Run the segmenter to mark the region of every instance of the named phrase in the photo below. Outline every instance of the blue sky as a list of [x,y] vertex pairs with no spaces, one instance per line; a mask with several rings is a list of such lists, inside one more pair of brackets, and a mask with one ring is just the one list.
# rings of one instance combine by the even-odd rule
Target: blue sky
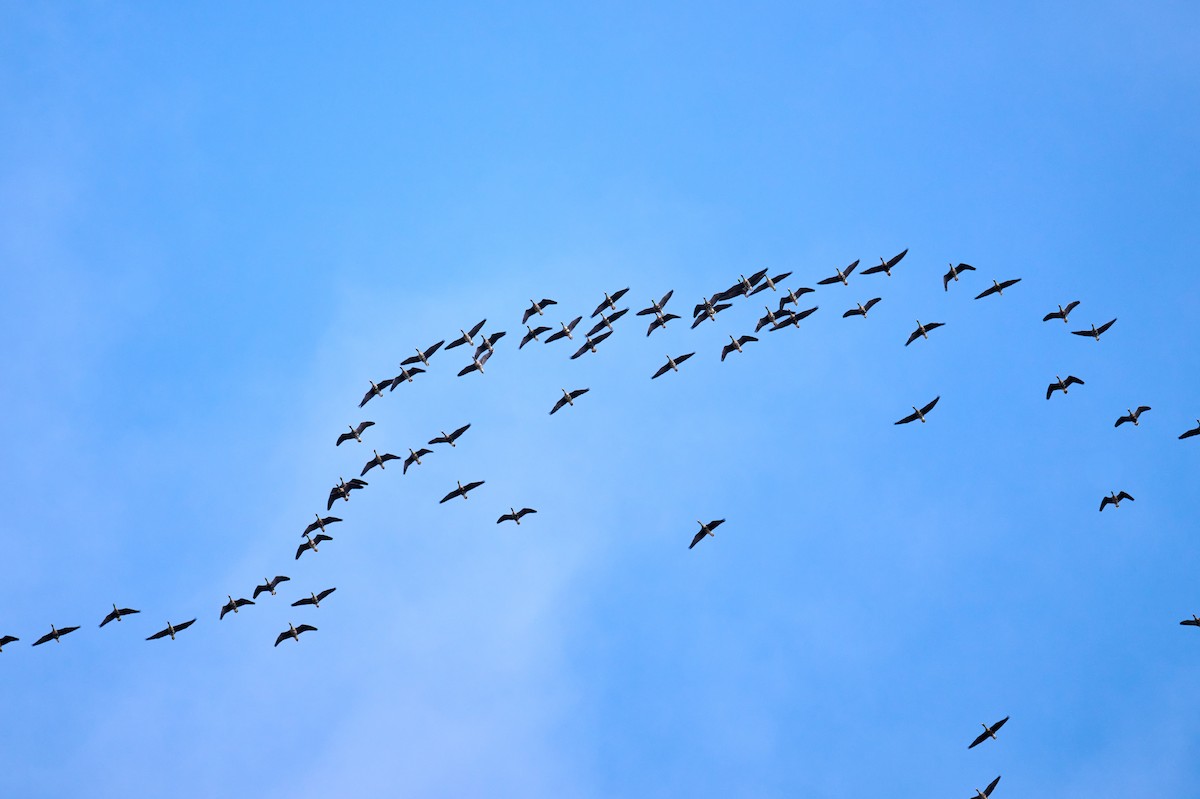
[[[4,5],[0,30],[0,259],[5,357],[0,474],[9,490],[1,631],[23,639],[0,654],[6,734],[0,768],[21,796],[241,795],[592,796],[964,796],[1002,773],[996,796],[1186,795],[1200,779],[1196,631],[1176,624],[1199,609],[1194,499],[1200,444],[1175,440],[1200,414],[1194,325],[1200,172],[1200,65],[1195,4],[772,4],[459,5],[428,13],[380,4],[351,10],[278,3],[236,8]],[[529,297],[558,299],[548,318],[568,320],[625,285],[634,311],[673,288],[675,313],[763,267],[807,286],[857,258],[870,263],[910,248],[892,277],[860,276],[810,295],[820,312],[719,362],[725,337],[751,332],[769,291],[690,331],[683,320],[647,340],[641,320],[626,319],[598,352],[570,362],[571,343],[516,347]],[[467,421],[472,430],[407,474],[373,471],[318,554],[291,559],[300,534],[339,476],[357,475],[371,448],[400,453]],[[358,411],[368,381],[393,375],[401,358],[480,320],[508,332],[483,375],[456,378],[463,350],[436,355],[430,373]],[[273,574],[291,575],[281,594],[218,622],[219,605]],[[436,503],[456,480],[488,481],[468,502]],[[966,751],[980,724],[1008,715],[1000,740]],[[891,423],[935,395],[943,397],[926,425]],[[716,536],[687,551],[697,519],[728,518]],[[167,622],[199,618],[177,641],[142,641]],[[560,388],[591,387],[575,407],[547,417]],[[82,626],[59,645],[27,646],[53,624]],[[367,417],[368,444],[332,446],[340,431]],[[972,299],[991,279],[1023,278],[1004,298]],[[1044,388],[1058,373],[1087,383],[1047,403]],[[680,373],[648,380],[667,355],[695,351]],[[513,504],[539,508],[520,528],[493,522]],[[337,585],[320,609],[291,609],[294,598]],[[1067,327],[1040,318],[1068,300],[1082,301]],[[1154,407],[1138,429],[1111,423],[1139,403]],[[1099,344],[1067,333],[1118,317]],[[114,601],[143,614],[95,629]],[[979,268],[943,293],[947,261]],[[273,649],[290,620],[320,629]],[[1097,514],[1098,500],[1123,489],[1137,501]],[[865,321],[840,314],[874,295],[884,298]],[[916,319],[947,326],[904,348]]]

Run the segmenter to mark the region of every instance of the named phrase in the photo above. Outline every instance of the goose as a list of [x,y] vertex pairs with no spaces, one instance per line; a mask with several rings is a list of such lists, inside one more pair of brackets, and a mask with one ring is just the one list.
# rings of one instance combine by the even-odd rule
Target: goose
[[251,605],[255,604],[252,600],[241,598],[234,600],[231,595],[227,594],[228,602],[222,606],[220,611],[219,620],[222,620],[227,613],[231,611],[235,614],[239,612],[239,608],[247,605]]
[[420,456],[428,454],[433,454],[431,450],[424,448],[415,451],[409,448],[410,456],[404,460],[402,474],[406,474],[408,468],[415,463],[417,465],[421,465]]
[[774,325],[778,324],[785,314],[782,308],[777,311],[772,311],[769,306],[764,306],[766,313],[762,318],[758,320],[755,330],[755,332],[759,332],[761,328],[769,324]]
[[909,250],[907,248],[892,258],[885,261],[881,256],[880,259],[880,265],[874,266],[864,270],[862,274],[876,274],[882,272],[890,277],[891,271],[905,256]]
[[715,321],[716,314],[733,306],[728,303],[718,303],[714,305],[707,297],[702,304],[698,304],[695,308],[694,315],[694,320],[691,326],[694,330],[704,319],[711,319]]
[[936,405],[940,399],[940,395],[920,409],[913,405],[913,414],[909,415],[894,423],[896,425],[906,424],[918,420],[922,423],[926,423],[925,415],[929,413]]
[[1188,430],[1181,434],[1177,439],[1182,440],[1200,435],[1200,419],[1197,419],[1197,427]]
[[397,387],[404,383],[412,383],[414,375],[425,373],[426,370],[419,367],[408,369],[401,365],[401,371],[392,381],[389,392],[392,392]]
[[64,636],[78,629],[78,626],[65,627],[60,629],[51,624],[51,631],[38,639],[31,645],[36,647],[53,639],[57,644],[61,636]]
[[360,474],[360,477],[365,475],[369,471],[377,465],[381,470],[385,470],[384,464],[388,461],[396,459],[400,459],[400,457],[390,453],[386,453],[381,456],[377,451],[373,449],[374,457],[365,464]]
[[999,282],[993,280],[993,286],[986,289],[975,297],[976,301],[991,294],[996,294],[1003,295],[1003,290],[1012,286],[1022,280],[1018,278]]
[[778,292],[777,282],[778,283],[786,279],[793,273],[789,271],[778,275],[773,278],[764,274],[763,282],[747,295],[752,296],[768,289]]
[[583,394],[589,392],[588,388],[579,389],[569,392],[562,388],[563,395],[555,404],[550,412],[551,416],[565,405],[569,405],[573,406],[573,401]]
[[1122,424],[1128,422],[1132,422],[1134,426],[1139,426],[1139,418],[1142,413],[1152,410],[1150,406],[1140,406],[1135,410],[1127,409],[1127,415],[1119,417],[1115,422],[1114,427],[1118,427]]
[[976,795],[970,799],[988,799],[996,786],[1000,780],[1000,776],[997,776],[985,789],[976,791]]
[[996,740],[996,733],[1008,720],[1009,715],[989,726],[985,723],[981,723],[985,731],[979,735],[974,740],[968,747],[968,749],[973,748],[989,738]]
[[780,321],[770,328],[771,332],[782,329],[788,326],[795,326],[798,330],[799,322],[803,320],[819,309],[819,305],[802,311],[791,311],[786,318],[781,318]]
[[346,441],[353,439],[361,444],[361,434],[366,428],[375,424],[373,421],[363,421],[356,427],[352,426],[348,426],[350,432],[341,434],[337,440],[335,446],[339,446]]
[[694,536],[688,548],[692,550],[706,535],[716,537],[713,531],[725,521],[725,519],[718,519],[705,524],[697,519],[697,523],[700,525],[700,529]]
[[1109,503],[1117,509],[1122,500],[1134,501],[1134,497],[1123,491],[1118,492],[1110,492],[1110,495],[1102,498],[1099,510],[1102,512]]
[[[1179,624],[1183,626],[1193,626],[1200,627],[1200,618],[1194,614],[1191,619],[1180,621]],[[0,647],[11,637],[6,636],[4,640],[0,640]]]
[[1060,319],[1066,324],[1071,311],[1081,303],[1078,301],[1072,301],[1066,306],[1058,305],[1058,311],[1049,313],[1043,317],[1043,323],[1054,319]]
[[474,371],[479,371],[482,375],[484,372],[484,365],[492,354],[492,350],[488,350],[479,355],[473,357],[472,363],[460,370],[457,376],[462,377]]
[[460,496],[465,500],[469,498],[467,493],[484,484],[485,481],[470,482],[464,486],[461,481],[457,481],[457,488],[449,493],[438,502],[442,504],[453,498]]
[[486,318],[477,323],[469,332],[460,328],[461,337],[445,346],[447,350],[455,348],[459,346],[466,345],[475,346],[474,338],[480,331],[486,322]]
[[331,489],[327,504],[327,511],[331,509],[335,500],[340,498],[348,502],[351,491],[365,487],[368,483],[358,478],[353,478],[347,483],[339,477],[339,484]]
[[293,608],[305,605],[312,605],[316,608],[320,607],[319,602],[335,591],[337,587],[333,587],[316,594],[310,592],[310,596],[296,601],[292,603]]
[[342,519],[330,516],[322,518],[318,514],[314,514],[316,518],[314,522],[309,524],[304,530],[302,535],[311,533],[319,529],[322,533],[326,532],[325,525],[342,522]]
[[659,315],[649,324],[647,332],[647,337],[657,328],[661,327],[665,329],[667,322],[672,320],[681,318],[680,316],[673,314]]
[[274,645],[276,647],[287,638],[291,638],[298,642],[300,633],[311,631],[317,631],[316,627],[302,623],[299,627],[293,626],[289,621],[289,629],[280,633],[277,638]]
[[362,407],[373,398],[377,396],[381,397],[384,389],[393,384],[393,378],[388,378],[377,384],[373,381],[369,381],[371,384],[371,389],[367,391],[360,403],[359,407]]
[[6,635],[0,638],[0,651],[3,651],[3,647],[8,644],[21,640],[18,638],[10,635]]
[[530,514],[537,513],[536,509],[528,508],[522,508],[519,512],[510,507],[510,513],[500,516],[497,521],[497,524],[510,520],[514,522],[519,526],[521,517]]
[[905,345],[906,347],[919,337],[928,339],[928,332],[939,327],[944,326],[944,323],[936,322],[924,325],[917,319],[917,328],[908,338]]
[[628,312],[629,308],[619,310],[611,316],[602,314],[599,322],[589,331],[587,335],[591,336],[606,328],[610,331],[613,331],[612,323],[616,321]]
[[780,298],[779,303],[779,311],[783,310],[786,304],[793,304],[798,305],[799,297],[807,293],[812,293],[816,290],[808,287],[801,287],[797,289],[790,289],[787,295]]
[[419,348],[416,348],[416,355],[410,357],[401,362],[401,366],[408,366],[419,362],[423,364],[427,367],[430,365],[429,360],[444,343],[444,340],[440,340],[422,352]]
[[114,602],[112,611],[106,615],[99,625],[101,628],[111,621],[121,621],[122,616],[140,613],[140,610],[129,608],[118,608]]
[[1073,384],[1085,385],[1084,381],[1072,375],[1068,376],[1065,381],[1056,374],[1056,382],[1049,384],[1046,394],[1046,399],[1049,400],[1053,392],[1061,390],[1064,394],[1068,394],[1068,387]]
[[739,281],[735,283],[728,289],[714,295],[713,299],[717,301],[732,299],[739,296],[748,296],[753,290],[756,284],[767,274],[767,270],[763,269],[753,275],[748,279],[743,275],[739,275]]
[[1093,324],[1090,330],[1076,331],[1072,331],[1072,335],[1091,337],[1098,342],[1101,335],[1109,329],[1118,319],[1114,318],[1108,322],[1103,324],[1098,328]]
[[452,448],[456,446],[455,442],[460,437],[472,426],[468,423],[455,430],[451,433],[447,435],[444,431],[438,431],[442,434],[427,442],[430,446],[442,443],[448,443]]
[[742,352],[742,345],[752,342],[756,342],[760,339],[749,335],[745,335],[738,339],[730,335],[731,343],[723,347],[721,357],[722,363],[728,355],[735,350],[740,353]]
[[304,551],[311,550],[315,553],[319,552],[318,545],[325,541],[333,540],[332,537],[324,534],[319,534],[314,537],[304,534],[305,542],[299,546],[296,552],[295,559],[298,560]]
[[177,624],[173,624],[168,622],[166,628],[146,638],[147,641],[159,639],[169,636],[171,640],[175,640],[176,634],[189,627],[197,620],[195,618],[191,620]]
[[551,330],[551,328],[547,326],[540,326],[536,328],[532,328],[526,325],[528,331],[520,343],[518,349],[522,348],[531,341],[537,341],[540,334]]
[[844,285],[848,285],[847,278],[859,264],[859,260],[854,260],[845,270],[837,269],[835,275],[825,279],[818,281],[818,285],[829,285],[840,282]]
[[557,331],[547,338],[545,343],[550,343],[565,338],[573,340],[572,332],[576,325],[581,321],[582,317],[578,316],[569,323],[560,323],[561,329]]
[[288,576],[278,575],[272,579],[265,579],[263,584],[256,587],[252,596],[255,600],[262,592],[269,592],[271,596],[276,596],[276,588],[279,584],[290,580]]
[[667,363],[658,369],[651,379],[655,379],[663,375],[668,371],[673,371],[678,372],[678,365],[690,358],[696,353],[690,352],[673,358],[667,355]]
[[499,331],[491,334],[483,339],[475,352],[475,357],[477,357],[485,352],[494,353],[494,345],[502,338],[506,335],[506,331]]
[[551,299],[543,299],[539,302],[536,302],[531,299],[531,306],[523,312],[522,324],[528,323],[529,318],[535,314],[539,316],[543,316],[543,309],[551,305],[555,305],[558,303]]
[[638,311],[635,315],[641,316],[653,314],[659,317],[663,315],[664,307],[673,295],[673,290],[670,290],[657,302],[652,301],[650,306],[642,310]]
[[943,277],[944,291],[948,291],[948,283],[952,280],[958,282],[960,273],[967,271],[976,271],[974,266],[964,263],[960,263],[956,266],[953,264],[949,264],[949,271]]
[[628,286],[616,292],[611,296],[605,291],[605,299],[596,307],[595,311],[591,314],[590,318],[594,318],[602,313],[606,309],[616,311],[616,304],[629,290]]
[[843,318],[847,318],[854,315],[860,315],[866,319],[869,310],[882,299],[878,297],[868,300],[866,304],[857,304],[856,308],[848,310],[843,314]]
[[590,336],[585,338],[585,342],[571,357],[572,360],[577,359],[587,352],[596,353],[596,346],[609,337],[613,331],[608,331],[593,339]]

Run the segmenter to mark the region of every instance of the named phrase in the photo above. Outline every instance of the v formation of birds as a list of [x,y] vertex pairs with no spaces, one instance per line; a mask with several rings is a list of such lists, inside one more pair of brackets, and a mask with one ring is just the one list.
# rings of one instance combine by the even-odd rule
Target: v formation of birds
[[[733,307],[735,301],[771,291],[778,306],[767,305],[753,332],[772,332],[797,327],[820,307],[800,308],[802,296],[816,291],[810,287],[781,285],[792,275],[791,271],[772,276],[763,269],[702,300],[693,307],[692,329]],[[589,317],[597,322],[581,337],[576,331],[583,318],[581,313],[566,323],[538,324],[558,302],[550,298],[532,299],[520,318],[527,331],[519,341],[518,350],[533,342],[548,344],[563,340],[574,342],[573,360],[594,353],[616,330],[615,324],[631,309],[619,306],[629,288],[605,295]],[[460,332],[448,345],[443,338],[402,360],[398,374],[370,383],[358,406],[362,408],[427,372],[439,351],[465,347],[474,354],[457,374],[461,378],[484,369],[506,331],[485,332],[486,318]],[[402,475],[436,452],[428,447],[453,447],[472,425],[465,424],[448,433],[443,430],[418,449],[396,454],[372,449],[358,477],[338,480],[328,494],[326,512],[339,500],[349,502],[353,491],[369,487],[363,478],[377,466],[382,473],[393,460],[400,460]],[[318,513],[302,532],[294,560],[334,539],[328,529],[343,519]],[[227,602],[219,606],[218,621],[257,603],[263,593],[272,598],[289,577],[279,574],[254,588],[251,599],[227,594]],[[646,338],[681,317],[667,311],[673,289],[634,314],[650,318]],[[364,419],[336,437],[335,447],[350,443],[364,446],[374,422]],[[591,389],[578,386],[548,400],[550,416],[573,406]],[[469,499],[487,483],[484,479],[457,483],[438,502]],[[761,340],[753,334],[731,336],[718,355],[722,362]],[[895,426],[927,421],[941,399],[939,394],[894,422]],[[666,355],[666,361],[648,378],[654,380],[678,371],[696,352]],[[1058,376],[1046,386],[1047,401],[1056,393],[1069,394],[1072,387],[1087,385],[1079,376]],[[195,618],[167,623],[145,640],[173,639],[197,622]],[[860,276],[882,274],[889,278],[908,253],[908,249],[860,272]],[[951,291],[951,284],[966,280],[976,267],[958,262],[942,276],[943,291]],[[1001,296],[1020,282],[1020,278],[996,280],[975,295],[975,300]],[[938,321],[918,321],[903,346],[929,339],[930,333],[946,325]],[[848,285],[860,262],[856,261],[817,282],[818,286]],[[687,548],[692,550],[727,520],[698,521]],[[275,647],[290,639],[298,643],[301,633],[318,631],[313,625],[289,623],[288,629],[277,633]],[[318,608],[336,589],[331,587],[299,597],[291,606]],[[80,626],[51,627],[31,644],[35,647],[60,640]],[[537,513],[535,508],[510,506],[496,521],[521,525],[523,518]],[[1066,325],[1080,302],[1072,301],[1043,316],[1043,322],[1061,321]],[[844,311],[842,318],[866,317],[883,298],[873,297]],[[1135,427],[1152,407],[1141,404],[1115,419],[1116,428],[1129,422]],[[1100,499],[1100,511],[1135,499],[1125,490],[1113,490]],[[98,627],[141,613],[140,609],[113,605]],[[1115,324],[1116,319],[1070,333],[1099,341]],[[1007,716],[991,725],[983,724],[984,731],[967,748],[973,748],[991,738],[1008,720]],[[1177,437],[1182,440],[1200,436],[1199,420]],[[976,791],[976,797],[989,798],[1001,778],[997,777],[984,789]],[[21,639],[7,633],[0,638],[0,649]],[[1179,624],[1200,627],[1200,616],[1193,615]]]

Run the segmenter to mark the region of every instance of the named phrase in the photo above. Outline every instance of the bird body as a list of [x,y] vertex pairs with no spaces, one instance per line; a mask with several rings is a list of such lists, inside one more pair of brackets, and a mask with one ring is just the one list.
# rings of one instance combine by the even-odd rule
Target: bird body
[[579,389],[569,392],[564,388],[562,391],[563,395],[555,404],[550,412],[551,416],[565,405],[569,405],[573,406],[573,401],[583,394],[589,392],[588,388]]
[[777,311],[772,311],[769,306],[764,306],[766,313],[763,317],[759,319],[756,325],[755,332],[759,332],[761,328],[769,324],[774,325],[778,324],[783,314],[782,308]]
[[989,799],[993,791],[1000,780],[1000,776],[997,776],[985,789],[976,791],[976,795],[971,799]]
[[535,329],[526,325],[528,331],[520,343],[518,349],[522,348],[531,341],[537,341],[540,334],[551,330],[551,328],[547,326],[540,326]]
[[419,367],[414,367],[411,369],[401,366],[400,374],[393,378],[389,389],[389,393],[393,391],[399,386],[404,383],[411,383],[415,375],[425,373],[425,370]]
[[500,516],[497,521],[497,524],[507,521],[514,521],[519,527],[522,516],[538,512],[534,509],[530,508],[523,508],[518,512],[514,508],[510,507],[510,513]]
[[1115,422],[1114,427],[1119,427],[1122,423],[1131,422],[1135,426],[1139,426],[1139,416],[1143,413],[1152,409],[1148,406],[1140,406],[1135,410],[1127,409],[1127,415],[1119,417]]
[[782,311],[787,303],[798,305],[799,297],[807,293],[813,293],[814,289],[806,287],[801,287],[798,289],[790,289],[788,294],[780,298],[778,311]]
[[665,306],[673,295],[673,290],[669,290],[658,302],[652,301],[650,306],[642,310],[638,311],[635,315],[641,316],[653,314],[662,317]]
[[752,296],[768,289],[778,292],[777,284],[788,278],[793,272],[782,273],[772,278],[766,274],[764,269],[762,283],[747,295]]
[[612,324],[628,312],[629,308],[625,308],[618,311],[611,316],[600,314],[600,320],[587,334],[589,337],[606,328],[610,331],[614,330]]
[[725,521],[725,519],[717,519],[706,524],[697,520],[697,522],[700,526],[700,530],[695,534],[688,548],[692,550],[706,535],[716,537],[713,531]]
[[732,306],[728,303],[718,303],[714,305],[707,297],[702,303],[697,305],[694,314],[694,320],[692,324],[692,329],[696,328],[700,323],[706,319],[711,319],[715,321],[716,315],[722,311]]
[[304,551],[310,550],[317,554],[318,550],[318,546],[321,542],[333,540],[332,537],[324,534],[319,534],[314,537],[304,534],[305,543],[299,545],[294,558],[298,560]]
[[348,426],[350,432],[341,434],[338,438],[335,446],[340,446],[340,444],[348,440],[353,439],[361,443],[361,434],[366,428],[375,424],[373,421],[363,421],[357,427],[353,426]]
[[367,482],[358,478],[353,478],[347,483],[339,477],[339,485],[332,487],[327,503],[327,511],[330,510],[334,502],[339,498],[348,501],[350,492],[367,486]]
[[197,620],[193,619],[188,621],[177,624],[173,624],[168,622],[166,628],[146,638],[147,641],[160,639],[169,636],[171,640],[175,639],[176,634],[189,627]]
[[896,425],[906,424],[918,420],[922,423],[926,423],[925,415],[929,413],[936,405],[940,399],[940,395],[920,409],[912,405],[914,413],[894,423]]
[[314,532],[319,529],[322,533],[326,532],[325,525],[342,522],[341,518],[329,516],[322,519],[319,514],[315,514],[315,521],[307,526],[303,531],[302,535]]
[[1119,492],[1110,492],[1110,495],[1102,498],[1099,510],[1102,512],[1107,505],[1111,504],[1115,508],[1119,508],[1120,502],[1124,500],[1134,501],[1134,497],[1123,491]]
[[99,625],[100,628],[112,621],[121,621],[122,617],[126,615],[136,614],[141,611],[129,608],[118,608],[114,602],[112,611],[106,615]]
[[695,352],[690,352],[674,358],[668,355],[666,364],[659,368],[657,372],[653,375],[651,379],[655,379],[664,374],[669,370],[678,372],[678,365],[693,356]]
[[1064,395],[1068,393],[1069,386],[1075,384],[1084,385],[1084,381],[1072,375],[1070,375],[1064,380],[1056,374],[1056,382],[1049,384],[1046,394],[1046,398],[1048,401],[1054,391],[1062,391]]
[[491,356],[493,350],[487,349],[481,355],[478,353],[474,356],[471,363],[458,372],[457,376],[461,377],[474,371],[484,374],[484,365]]
[[681,318],[677,315],[673,314],[660,314],[648,325],[647,337],[657,328],[664,328],[669,321]]

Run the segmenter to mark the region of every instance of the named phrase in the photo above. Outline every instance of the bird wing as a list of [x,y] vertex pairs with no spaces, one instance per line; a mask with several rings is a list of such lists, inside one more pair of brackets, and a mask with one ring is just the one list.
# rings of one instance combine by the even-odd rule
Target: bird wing
[[349,490],[359,489],[368,485],[367,482],[358,478],[353,478],[347,484]]
[[34,642],[31,646],[37,646],[42,644],[54,638],[54,633],[47,633]]
[[159,639],[166,636],[170,634],[170,630],[171,629],[167,628],[153,634],[145,639],[147,641]]
[[459,346],[464,345],[469,341],[464,333],[464,335],[457,339],[446,345],[447,350],[455,348]]
[[1051,383],[1048,387],[1046,393],[1046,399],[1049,400],[1054,390],[1060,387],[1057,383]]
[[336,591],[336,587],[332,587],[317,594],[317,600],[323,600],[329,595]]
[[226,614],[234,609],[235,605],[232,600],[221,607],[219,616],[219,620],[223,620],[223,619]]
[[857,308],[846,311],[843,315],[843,318],[847,318],[854,315],[865,315],[863,311]]
[[1080,301],[1072,301],[1064,308],[1063,313],[1064,318],[1076,307],[1080,304]]
[[926,331],[927,332],[942,326],[946,323],[935,322],[924,326]]
[[976,300],[980,299],[994,293],[999,290],[997,286],[993,286],[986,289],[975,297]]
[[174,625],[175,631],[178,632],[187,628],[191,626],[195,623],[196,619],[194,617],[193,619],[176,625]]
[[1149,406],[1139,406],[1136,410],[1136,414],[1140,416],[1143,413],[1153,409]]
[[714,314],[718,313],[733,306],[729,303],[719,303],[713,307]]
[[400,459],[400,457],[394,454],[388,453],[383,454],[385,455],[380,456],[380,460],[384,462]]
[[456,488],[443,497],[439,502],[439,504],[444,503],[453,498],[457,496],[461,493],[460,489]]
[[1178,437],[1180,441],[1181,440],[1199,435],[1200,435],[1200,426],[1197,427],[1186,431]]
[[314,626],[303,624],[296,627],[297,634],[309,631],[318,631]]
[[296,607],[309,604],[314,604],[314,600],[310,597],[308,598],[304,598],[292,603],[292,607]]
[[1010,716],[1007,716],[992,725],[991,730],[994,733],[1000,729],[1008,720]]
[[367,391],[360,403],[359,408],[363,407],[375,394],[375,389],[373,388]]
[[703,529],[697,533],[695,535],[690,544],[688,548],[691,549],[705,537],[706,533]]
[[582,316],[577,316],[576,318],[566,325],[568,331],[573,332],[577,324],[582,320]]
[[242,607],[255,604],[254,602],[248,599],[240,598],[235,601],[238,607]]
[[1101,501],[1099,510],[1102,512],[1106,505],[1110,504],[1114,502],[1113,498],[1110,496],[1105,496]]
[[997,776],[984,790],[984,795],[989,797],[994,789],[997,785],[1000,780],[1000,776]]
[[1021,281],[1020,277],[1016,279],[1011,279],[1000,283],[1000,288],[1003,289],[1008,288],[1013,285]]
[[1127,493],[1122,491],[1117,494],[1117,500],[1124,500],[1135,501],[1133,497]]
[[585,388],[572,391],[570,393],[571,398],[574,399],[588,392],[591,389]]
[[277,575],[272,582],[273,587],[283,582],[290,581],[289,577],[281,575]]
[[570,355],[570,359],[576,359],[582,356],[586,352],[592,348],[592,344],[589,338],[574,354]]
[[722,348],[721,355],[721,361],[723,362],[729,353],[730,353],[736,349],[736,347],[732,342]]
[[457,376],[462,377],[478,368],[477,364],[473,362],[458,372]]
[[939,395],[920,410],[922,414],[926,414],[930,412],[937,404],[940,399],[940,395]]
[[555,404],[549,414],[552,415],[555,413],[565,405],[567,401],[566,398],[560,398]]
[[256,586],[256,587],[252,596],[256,599],[259,595],[259,594],[270,590],[267,586],[263,585]]
[[752,342],[756,342],[760,340],[755,337],[750,335],[744,335],[738,339],[738,343],[742,345]]
[[469,337],[473,337],[480,332],[486,322],[486,317],[470,329],[469,333]]
[[843,271],[843,275],[847,277],[852,273],[859,264],[860,261],[856,259],[853,263],[852,263]]
[[[1200,627],[1200,621],[1192,619],[1180,621],[1180,625],[1187,626],[1195,626]],[[7,637],[0,641],[0,646],[9,641],[10,637],[5,636]],[[15,638],[10,640],[16,640]]]
[[354,438],[354,434],[350,433],[342,433],[338,438],[336,442],[335,446],[340,446],[340,444],[350,439]]
[[437,342],[424,352],[424,355],[426,359],[430,358],[445,343],[443,339]]
[[421,360],[419,356],[411,356],[401,361],[401,366],[407,366],[412,364],[419,363]]
[[707,526],[711,531],[715,529],[725,522],[725,519],[717,519],[709,522]]
[[882,263],[876,266],[865,269],[863,273],[861,273],[865,275],[878,273],[886,270],[890,267]]
[[692,352],[687,353],[676,357],[674,360],[677,365],[682,363],[692,357],[696,353]]
[[918,329],[911,333],[906,342],[905,345],[906,346],[910,345],[916,339],[921,336],[921,331],[922,330]]
[[606,327],[607,321],[603,319],[594,325],[588,332],[585,336],[589,337],[593,335]]
[[1119,417],[1114,424],[1114,427],[1118,427],[1122,424],[1126,422],[1130,422],[1134,420],[1133,416],[1124,415]]
[[60,637],[79,629],[78,625],[57,629]]
[[670,363],[667,363],[658,369],[652,377],[653,380],[661,376],[671,369]]
[[819,306],[815,306],[800,312],[794,312],[793,315],[794,320],[798,322],[813,314],[815,311],[819,309]]
[[1064,385],[1068,386],[1074,384],[1085,385],[1084,381],[1070,374],[1064,381]]
[[887,265],[889,268],[894,266],[904,258],[908,251],[908,247],[906,249],[887,261]]
[[1056,318],[1063,318],[1063,314],[1057,312],[1052,312],[1043,317],[1043,322],[1049,321]]
[[295,559],[298,560],[302,553],[306,550],[310,548],[310,544],[306,540],[306,542],[300,545],[297,550],[295,555]]
[[565,337],[567,332],[564,330],[559,330],[547,338],[545,343],[551,343]]
[[761,328],[769,324],[775,324],[771,317],[771,315],[767,315],[759,319],[756,325],[755,332],[759,332]]
[[948,284],[955,274],[953,268],[943,276],[944,291],[948,291]]
[[612,331],[608,331],[601,335],[591,341],[592,345],[593,346],[597,345],[607,339],[612,333]]
[[955,268],[956,272],[969,271],[976,271],[976,268],[969,264],[963,263],[959,263]]
[[876,297],[871,299],[865,304],[864,309],[869,310],[876,304],[881,301],[881,297]]
[[795,324],[796,320],[796,315],[789,311],[786,316],[780,315],[777,321],[769,330],[773,332],[784,328],[790,325]]
[[519,349],[523,348],[526,344],[534,338],[534,332],[530,329],[527,333],[522,339],[519,345]]
[[331,536],[320,534],[313,538],[314,543],[320,543],[326,541],[333,540]]
[[614,313],[612,316],[608,317],[609,324],[618,320],[628,312],[629,308],[624,308]]
[[706,305],[702,303],[698,304],[694,307],[693,316],[698,317],[705,309]]
[[477,481],[466,484],[463,488],[464,493],[468,492],[484,484],[485,481]]
[[894,423],[895,425],[906,424],[914,421],[919,418],[919,415],[915,412],[911,414]]
[[[119,615],[116,609],[107,614],[99,625],[101,628],[111,621],[115,620]],[[4,645],[0,642],[0,646]]]
[[21,640],[18,638],[10,635],[6,635],[0,638],[0,648],[10,643],[15,642]]
[[1085,331],[1071,331],[1072,335],[1085,336],[1089,337],[1093,335],[1091,330],[1087,330]]
[[507,520],[516,521],[516,516],[512,513],[501,515],[497,520],[497,525]]
[[974,740],[968,747],[968,749],[973,748],[981,743],[985,740],[990,737],[989,732],[985,732],[978,735]]
[[660,310],[664,308],[667,303],[673,295],[673,289],[665,293],[661,299],[658,304]]
[[534,509],[526,507],[516,513],[517,518],[521,518],[526,515],[534,514],[538,512]]
[[1097,328],[1097,335],[1102,334],[1108,330],[1118,319],[1115,318]]
[[378,464],[378,460],[373,459],[368,461],[360,473],[360,476],[364,475],[374,467]]
[[283,641],[291,636],[290,630],[280,633],[277,638],[274,645],[276,647]]
[[693,322],[690,329],[694,329],[702,322],[708,318],[706,313],[703,315],[699,315],[695,317]]

